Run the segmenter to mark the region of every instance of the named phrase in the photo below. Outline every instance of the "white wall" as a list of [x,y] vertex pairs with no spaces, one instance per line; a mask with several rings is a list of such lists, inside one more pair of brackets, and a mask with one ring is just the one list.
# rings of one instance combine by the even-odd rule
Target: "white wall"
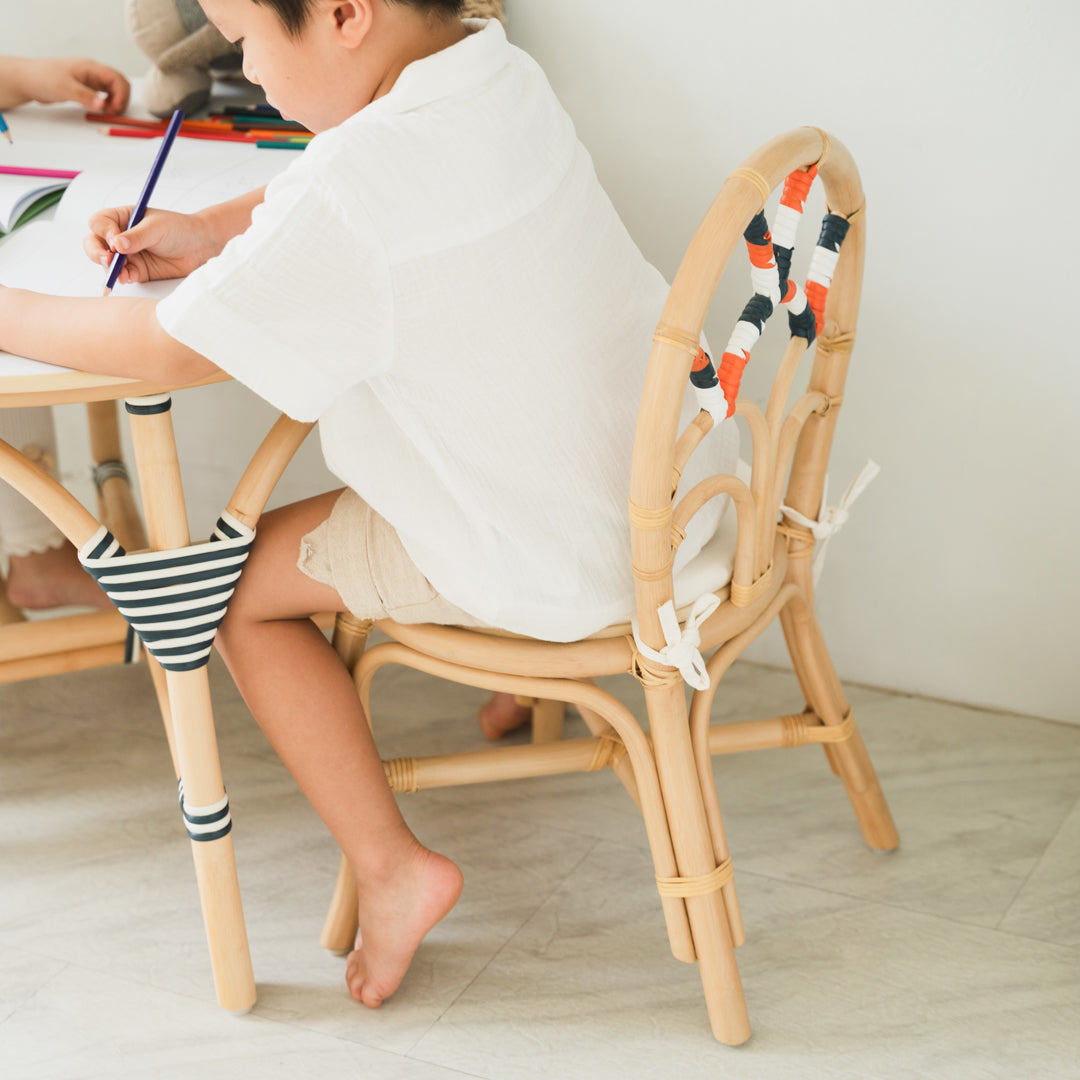
[[[1075,654],[1080,638],[1068,615],[1080,609],[1080,576],[1070,570],[1070,548],[1080,534],[1080,500],[1075,499],[1080,381],[1067,320],[1078,290],[1075,269],[1078,106],[1070,78],[1080,21],[1075,0],[1042,0],[1028,6],[996,0],[911,0],[903,6],[852,0],[727,4],[712,0],[587,0],[508,0],[511,38],[539,59],[593,154],[601,178],[645,253],[670,277],[693,229],[727,173],[766,137],[806,122],[822,126],[846,142],[860,166],[868,198],[868,253],[862,319],[833,457],[832,493],[837,496],[868,455],[884,468],[831,546],[818,602],[841,676],[882,686],[1077,722]],[[253,409],[240,387],[222,387],[182,396],[176,410],[194,522],[208,522],[219,508],[269,411]],[[121,6],[57,0],[5,16],[5,52],[91,52],[137,72],[144,64],[123,37]],[[721,346],[749,291],[744,259],[738,255],[706,328]],[[289,475],[285,495],[292,497],[326,482],[313,445]],[[765,341],[751,362],[743,390],[762,401],[771,377]],[[212,428],[230,414],[244,419],[223,454],[212,448]],[[768,636],[754,648],[758,659],[783,662],[782,641]],[[807,221],[802,251],[812,245],[813,226]]]
[[[693,229],[727,173],[764,139],[803,123],[824,127],[845,142],[859,163],[868,197],[868,256],[860,328],[832,461],[830,492],[837,498],[868,455],[884,468],[831,545],[818,599],[822,620],[841,676],[867,683],[1078,722],[1076,656],[1080,636],[1070,617],[1080,609],[1080,577],[1071,568],[1071,550],[1080,531],[1078,488],[1080,376],[1068,319],[1077,293],[1075,179],[1080,114],[1072,81],[1080,20],[1075,0],[1042,0],[1029,6],[999,0],[913,0],[903,5],[847,0],[729,4],[711,0],[588,0],[510,0],[511,37],[540,60],[594,156],[600,176],[644,251],[670,277]],[[749,291],[745,256],[737,255],[706,326],[714,345],[722,345]],[[743,390],[763,403],[772,372],[764,354],[754,353]],[[776,635],[757,643],[753,656],[782,663],[783,641]],[[808,220],[802,243],[814,241]]]
[[30,0],[4,0],[4,35],[0,43],[0,53],[30,56],[89,56],[111,64],[128,73],[141,74],[150,63],[128,38],[125,24],[123,0],[90,3],[85,0],[52,0],[45,2]]

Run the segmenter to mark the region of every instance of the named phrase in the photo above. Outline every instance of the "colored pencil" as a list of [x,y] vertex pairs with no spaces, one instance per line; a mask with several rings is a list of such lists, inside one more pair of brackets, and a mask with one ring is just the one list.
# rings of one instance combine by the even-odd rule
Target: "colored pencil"
[[[183,138],[243,143],[253,145],[260,141],[278,141],[283,140],[292,141],[297,138],[306,143],[311,139],[300,136],[281,136],[265,137],[248,133],[179,131],[177,136]],[[103,132],[109,136],[118,137],[150,139],[158,136],[160,132],[134,128],[109,128]]]
[[[162,171],[168,155],[184,117],[182,110],[176,110],[173,115],[146,180],[127,225],[125,231],[137,226],[144,216],[154,189]],[[111,293],[127,257],[120,252],[116,252],[110,265],[104,295]]]
[[79,175],[78,171],[16,166],[0,166],[0,174],[62,179],[73,179]]
[[[303,134],[312,134],[301,125],[290,122],[288,126],[283,123],[276,123],[270,119],[261,121],[241,122],[219,119],[185,120],[181,126],[181,133],[192,131],[237,131],[264,134],[268,136],[288,133]],[[105,122],[114,127],[129,127],[161,132],[166,129],[166,121],[127,117],[118,117],[98,112],[88,112],[84,118],[90,122]]]
[[0,115],[0,134],[4,134],[10,144],[13,140],[7,124],[1,112]]
[[275,119],[270,117],[254,117],[250,118],[234,117],[228,120],[215,118],[213,122],[230,124],[234,130],[243,130],[247,128],[264,128],[269,130],[282,131],[307,132],[310,130],[297,121]]
[[[212,131],[180,129],[177,137],[225,141],[250,142],[257,139],[296,138],[304,138],[310,140],[313,136],[308,133],[291,133],[262,131],[233,132],[228,130]],[[104,133],[112,136],[138,138],[156,138],[164,133],[164,129],[120,126],[105,129]]]
[[263,115],[281,117],[280,112],[274,107],[267,104],[256,103],[242,106],[226,106],[209,114],[230,116],[237,115]]
[[277,139],[275,140],[258,140],[255,145],[259,148],[273,148],[297,150],[304,150],[308,144],[309,140],[295,140]]

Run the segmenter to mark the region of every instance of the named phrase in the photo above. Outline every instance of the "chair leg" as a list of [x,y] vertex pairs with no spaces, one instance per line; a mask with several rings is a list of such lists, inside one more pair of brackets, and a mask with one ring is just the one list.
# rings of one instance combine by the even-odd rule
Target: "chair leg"
[[558,741],[562,739],[566,705],[561,702],[540,699],[535,701],[532,707],[532,743],[538,744]]
[[[345,856],[341,854],[338,876],[320,937],[320,946],[338,955],[346,955],[354,948],[358,929],[358,895],[355,877]],[[360,620],[346,613],[341,613],[336,620],[331,644],[351,673],[363,655],[373,623],[369,620]]]
[[647,686],[645,691],[658,773],[703,985],[713,1035],[722,1043],[736,1046],[746,1041],[751,1033],[744,995],[737,967],[728,916],[719,886],[701,892],[703,880],[718,869],[690,737],[682,680],[667,680],[663,685]]
[[781,623],[794,667],[808,705],[826,725],[850,724],[852,729],[849,738],[825,747],[832,770],[843,782],[867,845],[877,850],[892,851],[900,845],[898,833],[875,771],[828,653],[820,627],[805,594],[799,593],[795,595],[781,614]]
[[[708,743],[708,715],[715,692],[715,684],[719,676],[713,676],[713,686],[708,693],[694,691],[691,708],[691,737],[706,815],[717,865],[730,860],[730,856],[716,789]],[[724,884],[721,891],[733,945],[737,948],[745,943],[745,933],[734,880],[730,879]],[[698,731],[702,734],[702,745],[698,745]]]
[[320,938],[320,945],[328,951],[341,956],[346,956],[354,949],[358,930],[358,896],[356,880],[346,857],[343,853],[339,861],[338,875]]

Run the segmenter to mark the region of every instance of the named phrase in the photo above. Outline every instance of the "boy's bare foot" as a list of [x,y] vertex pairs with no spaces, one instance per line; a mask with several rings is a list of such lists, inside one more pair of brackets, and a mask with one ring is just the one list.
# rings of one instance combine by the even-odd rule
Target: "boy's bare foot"
[[107,608],[111,605],[105,594],[80,564],[73,546],[66,542],[63,546],[24,556],[10,556],[6,590],[9,601],[14,605],[25,610],[43,610],[51,608],[69,606]]
[[518,728],[531,720],[532,708],[517,704],[514,694],[496,692],[487,703],[479,710],[478,721],[482,731],[489,740],[497,740],[509,732]]
[[421,940],[453,908],[464,884],[461,872],[452,861],[427,849],[415,841],[415,846],[400,866],[386,878],[376,882],[358,878],[359,904],[359,934],[356,949],[347,957],[346,980],[351,995],[367,1007],[376,1008],[397,989]]

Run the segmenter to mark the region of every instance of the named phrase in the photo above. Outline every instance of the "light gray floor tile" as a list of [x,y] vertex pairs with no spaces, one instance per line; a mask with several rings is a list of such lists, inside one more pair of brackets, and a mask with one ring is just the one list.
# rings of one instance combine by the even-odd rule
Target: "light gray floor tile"
[[[24,1002],[32,998],[41,988],[52,980],[66,965],[64,961],[52,961],[8,945],[3,951],[3,961],[0,967],[0,1033],[5,1020]],[[0,1035],[0,1048],[4,1044]]]
[[246,1076],[279,1080],[326,1080],[339,1077],[376,1076],[383,1080],[453,1080],[462,1073],[253,1017],[234,1018],[205,1003],[67,964],[0,1024],[0,1074],[7,1080],[186,1080],[194,1075],[203,1080],[235,1080]]
[[1080,1054],[1080,988],[1074,952],[790,884],[744,874],[740,893],[749,922],[747,943],[738,953],[755,1032],[747,1046],[733,1051],[711,1041],[697,971],[670,958],[657,901],[648,888],[626,888],[635,855],[630,850],[603,844],[542,908],[414,1050],[415,1055],[498,1080],[537,1076],[667,1078],[761,1077],[776,1080],[800,1077],[943,1077],[1075,1076]]
[[[466,888],[453,913],[423,942],[400,995],[377,1013],[359,1008],[344,990],[344,963],[317,945],[340,854],[322,824],[249,720],[240,723],[222,670],[212,669],[222,755],[236,827],[233,836],[259,997],[258,1014],[400,1052],[416,1041],[592,848],[596,840],[547,829],[528,820],[500,822],[495,836],[487,821],[462,813],[449,818],[439,804],[406,799],[405,816],[428,844],[454,858],[466,873]],[[0,942],[212,1003],[213,996],[189,844],[180,824],[165,741],[150,700],[150,729],[142,734],[140,691],[134,690],[127,709],[115,709],[109,725],[80,739],[61,738],[62,712],[40,718],[31,732],[12,724],[0,755],[0,788],[8,797],[0,820],[9,884],[0,894]],[[133,673],[114,670],[77,676],[82,683],[104,676],[121,684],[118,700]]]
[[1066,820],[1045,851],[999,926],[1002,930],[1080,948],[1080,802]]
[[[237,827],[233,832],[260,999],[252,1016],[239,1020],[222,1014],[214,1000],[188,842],[180,824],[171,766],[145,670],[108,669],[0,687],[0,1076],[3,1080],[311,1077],[370,1076],[395,1080],[538,1077],[889,1078],[1080,1077],[1080,967],[1075,916],[1080,824],[1080,729],[856,688],[848,691],[901,830],[902,848],[886,858],[865,850],[843,791],[815,747],[715,760],[748,936],[739,954],[755,1035],[739,1051],[720,1047],[710,1037],[697,971],[670,958],[638,812],[610,772],[422,793],[401,800],[417,835],[461,863],[467,879],[462,901],[422,946],[399,994],[373,1014],[347,999],[342,962],[316,946],[337,865],[336,847],[253,723],[217,661],[211,675],[221,754]],[[386,755],[485,747],[474,718],[485,694],[390,668],[376,682],[375,730]],[[798,711],[802,700],[791,674],[743,664],[726,676],[714,709],[717,721]],[[611,683],[620,699],[640,709],[639,688],[629,679]]]
[[715,759],[715,775],[736,870],[748,870],[983,926],[997,926],[1080,795],[1080,727],[982,712],[944,703],[901,696],[879,695],[856,706],[856,714],[902,839],[897,853],[879,856],[862,843],[848,799],[816,746]]
[[[265,919],[249,917],[260,988],[259,1014],[374,1046],[405,1053],[435,1022],[595,846],[594,841],[553,832],[526,822],[508,824],[493,845],[490,831],[447,818],[442,810],[426,813],[420,808],[409,815],[412,826],[428,843],[454,859],[465,873],[465,889],[455,909],[425,939],[414,959],[401,990],[378,1010],[368,1011],[351,1000],[344,987],[344,962],[316,948],[319,927],[267,941],[282,923],[282,913],[266,912]],[[321,921],[329,896],[328,891],[284,904],[285,917],[301,901],[306,909],[295,914],[298,927],[315,915]],[[264,847],[259,856],[265,861],[268,853]]]

